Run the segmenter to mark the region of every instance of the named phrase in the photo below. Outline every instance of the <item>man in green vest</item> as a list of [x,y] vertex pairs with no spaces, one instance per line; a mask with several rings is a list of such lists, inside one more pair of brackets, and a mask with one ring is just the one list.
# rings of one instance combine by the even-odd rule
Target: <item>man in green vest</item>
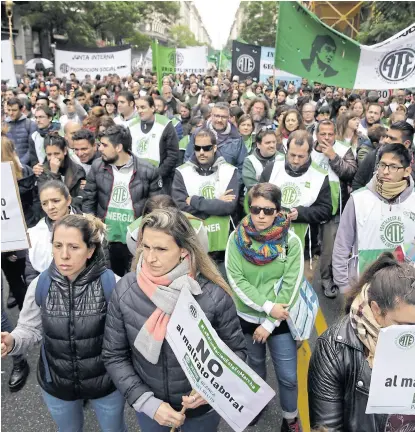
[[[379,151],[379,161],[376,172],[367,186],[353,192],[343,212],[333,249],[333,272],[334,280],[343,294],[350,290],[350,287],[363,272],[367,266],[377,259],[382,252],[397,252],[397,257],[414,248],[415,230],[415,199],[414,182],[411,176],[411,155],[407,148],[400,144],[384,144]],[[353,260],[349,259],[351,253]]]
[[167,108],[166,101],[161,97],[153,97],[155,106],[155,113],[166,116],[168,118],[170,118],[171,122],[175,129],[178,137],[179,143],[183,136],[183,127],[181,122],[176,116],[170,117],[167,114]]
[[172,196],[179,208],[184,211],[204,220],[208,233],[210,252],[225,251],[229,233],[229,225],[231,218],[237,207],[239,191],[238,175],[235,167],[227,163],[223,157],[217,155],[216,137],[212,131],[206,128],[201,128],[194,133],[194,153],[190,160],[176,169],[172,187]]

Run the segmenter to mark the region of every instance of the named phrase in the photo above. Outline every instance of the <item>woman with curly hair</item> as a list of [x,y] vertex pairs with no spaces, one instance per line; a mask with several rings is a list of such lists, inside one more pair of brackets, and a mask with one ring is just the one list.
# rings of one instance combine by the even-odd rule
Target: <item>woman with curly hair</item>
[[287,151],[287,146],[288,136],[293,132],[297,130],[306,130],[301,114],[295,109],[288,109],[283,115],[278,127],[276,131],[277,139],[277,151],[285,154]]

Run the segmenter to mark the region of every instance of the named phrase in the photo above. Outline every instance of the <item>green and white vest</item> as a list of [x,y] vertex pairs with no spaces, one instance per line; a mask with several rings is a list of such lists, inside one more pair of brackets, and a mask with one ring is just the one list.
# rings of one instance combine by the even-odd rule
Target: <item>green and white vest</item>
[[188,144],[190,141],[190,135],[185,135],[179,142],[179,150],[185,152]]
[[[188,162],[177,168],[182,175],[188,196],[202,196],[206,199],[217,199],[225,193],[236,169],[235,167],[225,162],[221,163],[216,172],[209,176],[202,176],[197,173],[194,164]],[[226,249],[227,242],[229,235],[230,216],[211,216],[203,221],[208,231],[209,247],[209,252],[222,251]]]
[[146,133],[142,132],[141,127],[141,119],[138,117],[131,123],[129,127],[132,137],[132,152],[138,157],[146,160],[157,167],[160,163],[160,141],[165,128],[170,121],[168,118],[162,115],[155,114],[155,119],[152,128]]
[[129,186],[133,173],[134,167],[132,163],[130,167],[124,167],[119,170],[114,167],[112,167],[114,179],[110,200],[105,219],[105,223],[108,229],[108,233],[107,237],[109,242],[117,242],[126,243],[126,238],[127,228],[135,219],[133,204],[130,192]]
[[404,245],[410,244],[415,239],[415,190],[404,202],[391,205],[382,201],[372,192],[368,188],[363,188],[351,193],[354,202],[358,242],[357,246],[358,254],[359,272],[362,273],[366,267],[376,260],[382,252],[393,252],[399,245],[404,249]]
[[[332,216],[336,215],[339,205],[341,201],[341,194],[340,181],[338,176],[332,169],[329,163],[329,158],[322,153],[318,152],[314,149],[312,151],[312,159],[319,167],[328,172],[331,193],[332,203]],[[333,149],[337,155],[338,154],[340,158],[343,158],[349,149],[351,147],[337,140],[333,146]]]
[[[275,161],[269,182],[281,188],[282,198],[281,206],[287,211],[298,206],[309,207],[314,204],[317,199],[328,172],[325,171],[316,164],[312,162],[308,170],[302,175],[298,177],[293,177],[288,174],[285,169],[285,159]],[[300,238],[304,247],[305,241],[305,237],[308,227],[308,223],[299,223],[295,222],[290,225],[294,231]]]

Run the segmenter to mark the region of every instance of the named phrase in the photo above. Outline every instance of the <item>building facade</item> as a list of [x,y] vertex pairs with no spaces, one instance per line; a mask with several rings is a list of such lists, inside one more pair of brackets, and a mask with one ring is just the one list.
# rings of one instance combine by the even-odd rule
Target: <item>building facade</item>
[[244,2],[241,1],[236,13],[230,32],[228,40],[235,40],[240,36],[245,17],[244,6]]

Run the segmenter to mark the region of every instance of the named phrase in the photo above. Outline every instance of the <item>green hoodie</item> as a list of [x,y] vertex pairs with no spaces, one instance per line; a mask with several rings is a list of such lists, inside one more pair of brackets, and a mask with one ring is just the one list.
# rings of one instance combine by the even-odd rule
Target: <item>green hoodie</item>
[[[238,249],[234,238],[235,232],[230,235],[225,256],[225,263],[228,280],[234,294],[234,300],[239,316],[246,321],[261,324],[271,333],[276,325],[276,320],[269,315],[275,303],[293,304],[298,296],[300,287],[303,279],[304,267],[303,247],[300,238],[290,229],[288,235],[288,255],[279,257],[270,263],[262,266],[258,266],[247,261],[241,254]],[[282,287],[277,295],[273,290],[282,277]],[[253,240],[253,247],[257,250],[262,244]]]

